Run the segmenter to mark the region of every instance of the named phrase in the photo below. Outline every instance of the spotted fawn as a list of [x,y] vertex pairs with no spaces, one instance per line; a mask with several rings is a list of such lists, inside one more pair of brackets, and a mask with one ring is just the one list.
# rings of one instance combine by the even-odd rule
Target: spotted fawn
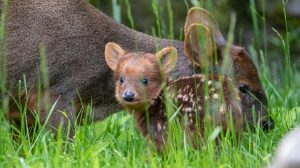
[[[108,43],[106,46],[105,55],[108,66],[114,71],[116,88],[116,98],[135,118],[139,129],[145,136],[150,135],[160,153],[163,149],[167,141],[167,114],[163,96],[165,94],[163,90],[163,77],[168,75],[174,67],[177,58],[176,49],[172,48],[165,48],[155,54],[134,52],[127,52],[121,48],[117,43]],[[239,120],[235,123],[242,123],[242,116],[239,98],[236,90],[228,78],[224,77],[221,83],[218,75],[205,76],[201,74],[197,74],[192,76],[180,78],[169,82],[167,89],[171,94],[171,98],[180,106],[181,115],[188,115],[188,125],[186,128],[190,133],[194,146],[197,146],[194,139],[199,137],[203,132],[204,127],[203,122],[205,112],[205,108],[209,108],[212,120],[218,125],[222,125],[225,130],[228,128],[228,123],[230,116],[230,111],[232,111],[234,120]],[[209,90],[209,94],[205,97],[205,82],[207,82]],[[200,128],[197,132],[196,123],[200,122]],[[205,101],[209,102],[209,107],[205,107]],[[200,135],[195,138],[194,135]],[[220,94],[223,90],[223,95]],[[196,116],[198,113],[199,117]]]

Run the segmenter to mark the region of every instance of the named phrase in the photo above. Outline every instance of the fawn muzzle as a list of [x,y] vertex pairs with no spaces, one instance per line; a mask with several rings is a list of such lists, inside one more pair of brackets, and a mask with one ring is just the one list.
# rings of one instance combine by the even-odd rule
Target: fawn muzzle
[[133,91],[127,90],[126,90],[123,95],[123,99],[127,102],[133,102],[135,98],[135,93]]

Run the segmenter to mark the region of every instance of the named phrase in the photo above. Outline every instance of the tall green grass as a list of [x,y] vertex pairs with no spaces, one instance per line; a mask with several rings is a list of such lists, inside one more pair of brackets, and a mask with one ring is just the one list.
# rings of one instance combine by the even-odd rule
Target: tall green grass
[[0,24],[0,52],[1,56],[0,63],[1,68],[0,79],[1,98],[1,108],[4,114],[7,112],[7,98],[6,94],[7,76],[7,52],[6,33],[6,26],[8,11],[8,0],[4,0],[2,6],[2,10]]
[[[253,30],[255,30],[255,41],[260,43],[260,36],[264,38],[263,46],[255,43],[249,46],[249,51],[258,63],[260,75],[268,96],[271,115],[277,123],[273,131],[265,132],[258,126],[255,131],[245,131],[237,142],[231,135],[225,135],[217,145],[215,139],[220,132],[218,128],[206,129],[205,140],[198,150],[194,150],[190,144],[186,134],[176,122],[176,112],[171,114],[169,120],[173,123],[170,127],[171,131],[169,151],[163,155],[157,154],[148,139],[143,137],[136,127],[134,119],[125,112],[119,112],[98,123],[88,125],[86,121],[82,126],[76,126],[76,136],[71,143],[63,133],[63,128],[59,126],[56,139],[53,134],[42,125],[38,127],[32,139],[29,138],[25,120],[18,140],[13,140],[12,129],[16,129],[5,120],[7,108],[1,108],[0,119],[0,167],[155,167],[244,167],[263,167],[269,164],[280,138],[288,131],[297,125],[300,120],[299,113],[300,109],[299,105],[300,81],[299,70],[295,69],[290,60],[289,35],[288,28],[283,35],[274,29],[277,34],[274,38],[282,42],[282,47],[278,52],[284,53],[285,61],[281,74],[273,74],[269,65],[273,58],[268,55],[266,39],[270,39],[265,27],[262,34],[259,30],[262,24],[264,28],[266,20],[265,14],[259,16],[254,1],[250,0],[253,23]],[[0,35],[1,47],[1,95],[6,91],[6,62],[5,31],[6,14],[5,9],[1,16]],[[161,36],[163,32],[169,32],[169,37],[174,37],[172,25],[175,21],[169,21],[169,30],[162,30],[159,1],[154,0],[152,5],[157,21],[155,26],[157,30],[154,34]],[[46,62],[42,62],[41,67],[43,74],[41,79],[47,82]],[[168,1],[168,11],[169,19],[174,19],[170,1]],[[212,7],[211,2],[206,4],[202,1],[192,1],[198,5]],[[128,14],[132,28],[134,26],[129,3],[128,4]],[[288,20],[286,16],[284,0],[282,1],[285,20],[288,26]],[[41,47],[41,57],[46,56],[46,49]],[[232,40],[234,32],[232,27],[228,37]],[[26,77],[19,85],[26,88]],[[0,102],[4,103],[7,99],[5,95]],[[50,106],[50,115],[55,104]],[[91,105],[86,110],[91,112]],[[116,15],[120,14],[120,10]],[[4,104],[2,107],[8,106]]]

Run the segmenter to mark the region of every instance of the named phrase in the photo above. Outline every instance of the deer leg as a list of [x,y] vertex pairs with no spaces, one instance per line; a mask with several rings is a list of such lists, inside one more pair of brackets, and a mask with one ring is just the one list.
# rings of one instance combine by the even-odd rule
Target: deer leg
[[163,120],[152,120],[150,124],[151,134],[151,136],[155,143],[157,150],[159,153],[163,152],[167,143],[167,122]]

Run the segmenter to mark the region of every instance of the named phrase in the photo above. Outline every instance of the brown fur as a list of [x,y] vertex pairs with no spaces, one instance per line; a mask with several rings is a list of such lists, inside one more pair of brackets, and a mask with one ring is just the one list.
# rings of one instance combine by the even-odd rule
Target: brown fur
[[26,115],[24,115],[24,117],[26,116],[27,123],[30,127],[31,126],[33,125],[35,120],[34,115],[35,112],[34,112],[37,99],[37,95],[35,94],[30,94],[32,95],[27,98],[25,93],[22,93],[20,99],[20,107],[16,106],[15,107],[15,102],[11,101],[9,106],[10,108],[10,112],[8,115],[9,120],[10,120],[17,123],[16,124],[20,126],[21,125],[21,121],[22,117],[20,111],[24,112],[24,109],[20,109],[18,108],[25,107],[25,103],[28,107],[28,109],[29,111],[26,110]]
[[[128,87],[132,87],[136,92],[139,98],[137,99],[143,99],[145,96],[150,98],[149,100],[152,105],[151,98],[156,98],[159,94],[162,86],[162,77],[158,74],[160,74],[159,68],[159,64],[155,57],[148,54],[139,53],[139,56],[135,54],[129,53],[127,58],[121,59],[118,65],[117,73],[115,73],[116,85],[116,97],[119,102],[123,102],[121,96],[125,89],[128,89]],[[141,71],[144,77],[146,75],[151,83],[146,87],[141,87]],[[123,73],[127,81],[130,80],[130,82],[123,84],[125,85],[120,85],[119,80],[118,80]],[[144,104],[139,105],[140,110],[144,110]],[[129,109],[131,109],[131,105],[124,105]],[[138,105],[134,104],[134,109],[136,109]]]

